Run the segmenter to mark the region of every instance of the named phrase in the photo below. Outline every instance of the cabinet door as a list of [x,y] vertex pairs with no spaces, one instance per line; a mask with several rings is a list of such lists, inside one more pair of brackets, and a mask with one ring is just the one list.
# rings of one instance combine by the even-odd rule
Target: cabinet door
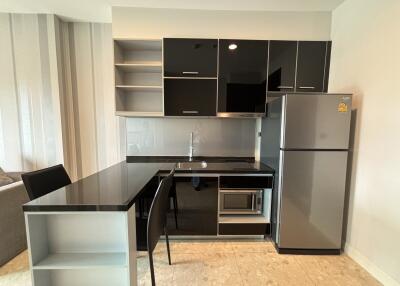
[[217,83],[217,79],[164,79],[164,96],[165,116],[216,116],[216,103]]
[[330,69],[331,51],[332,42],[330,40],[328,43],[327,41],[327,46],[326,59],[324,77],[324,83],[323,92],[328,92],[329,77]]
[[299,41],[298,51],[296,89],[296,91],[301,92],[322,92],[324,89],[324,78],[326,58],[327,46],[327,42],[317,41]]
[[214,39],[182,39],[166,38],[163,45],[164,55],[164,76],[171,77],[217,77],[217,59],[218,41]]
[[283,91],[290,92],[295,90],[296,61],[297,49],[297,41],[270,41],[269,56],[268,84],[268,91]]
[[169,234],[174,235],[217,235],[217,218],[218,196],[218,177],[175,177],[177,204],[177,228],[176,226],[172,198],[171,199],[171,209],[168,213],[167,219],[167,223]]
[[218,112],[260,113],[265,113],[267,71],[268,67],[268,41],[254,40],[219,40],[219,47],[218,106]]

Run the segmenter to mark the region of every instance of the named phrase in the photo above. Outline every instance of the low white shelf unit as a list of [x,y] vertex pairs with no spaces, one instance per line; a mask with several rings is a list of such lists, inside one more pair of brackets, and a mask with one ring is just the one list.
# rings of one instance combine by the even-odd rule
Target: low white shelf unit
[[132,286],[137,285],[136,271],[136,246],[135,209],[133,205],[128,212],[87,212],[83,211],[77,212],[25,212],[26,225],[33,286],[107,286],[111,285],[122,286]]

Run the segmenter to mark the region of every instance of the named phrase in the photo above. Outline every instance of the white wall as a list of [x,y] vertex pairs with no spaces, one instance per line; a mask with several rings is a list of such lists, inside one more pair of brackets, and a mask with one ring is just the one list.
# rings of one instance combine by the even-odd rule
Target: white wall
[[117,38],[151,38],[174,37],[234,38],[251,39],[277,39],[300,40],[330,40],[331,12],[273,12],[263,11],[259,12],[249,11],[218,11],[196,10],[172,9],[155,9],[120,7],[112,7],[112,14],[113,36]]
[[55,15],[9,14],[0,13],[0,140],[0,164],[4,169],[12,171],[23,170],[31,170],[45,167],[63,162],[60,109],[57,74],[57,60],[55,50]]
[[398,88],[400,77],[400,0],[348,0],[333,12],[332,37],[333,43],[330,82],[330,92],[354,92],[354,107],[357,111],[357,115],[349,208],[346,250],[350,256],[362,265],[386,285],[400,285],[400,177],[399,173],[400,153],[400,117],[399,113],[400,99]]

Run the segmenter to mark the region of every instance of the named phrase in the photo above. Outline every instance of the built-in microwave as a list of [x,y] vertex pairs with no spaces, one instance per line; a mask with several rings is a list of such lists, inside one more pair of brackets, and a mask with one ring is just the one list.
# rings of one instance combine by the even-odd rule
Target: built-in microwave
[[223,189],[219,189],[219,214],[246,214],[253,215],[262,213],[263,199],[263,190],[241,190],[237,189],[233,190]]

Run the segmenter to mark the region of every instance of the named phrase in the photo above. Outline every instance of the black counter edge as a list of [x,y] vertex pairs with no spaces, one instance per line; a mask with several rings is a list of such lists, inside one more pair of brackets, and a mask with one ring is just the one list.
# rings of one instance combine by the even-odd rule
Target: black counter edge
[[104,205],[100,206],[96,205],[71,205],[67,206],[59,205],[44,205],[40,206],[34,205],[23,205],[23,211],[26,212],[81,212],[102,211],[100,212],[128,211],[130,207],[135,203],[133,202],[128,205]]
[[[188,156],[126,156],[126,163],[147,163],[151,162],[158,163],[174,163],[178,161],[185,162],[190,161]],[[254,163],[256,158],[252,157],[225,157],[203,156],[196,156],[191,159],[194,161],[206,161],[211,163],[214,162],[245,162]]]

